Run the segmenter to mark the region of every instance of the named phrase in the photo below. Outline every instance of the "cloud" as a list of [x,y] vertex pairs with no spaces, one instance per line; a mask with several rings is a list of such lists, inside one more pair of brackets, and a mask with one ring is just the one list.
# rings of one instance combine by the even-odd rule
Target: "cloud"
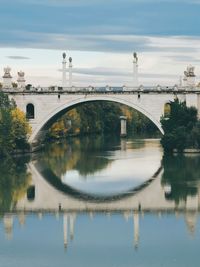
[[15,60],[26,60],[31,59],[29,57],[19,56],[7,56],[7,58]]
[[170,58],[176,62],[185,63],[200,63],[200,58],[196,57],[194,56],[196,55],[191,56],[193,55],[171,55]]
[[[6,42],[12,44],[9,38],[9,34],[13,32],[24,31],[24,32],[33,33],[37,32],[42,34],[81,35],[79,34],[90,35],[118,35],[154,35],[167,36],[178,35],[199,36],[200,32],[198,25],[200,21],[199,11],[195,4],[191,4],[191,2],[182,0],[156,0],[147,1],[137,0],[72,0],[17,0],[12,2],[1,0],[0,19],[1,30],[5,29],[3,36],[1,33],[1,40]],[[26,40],[26,35],[20,37],[16,36],[14,41]]]
[[[184,36],[185,37],[177,36],[152,36],[130,35],[117,35],[113,34],[101,35],[103,34],[95,35],[86,35],[82,34],[78,35],[72,34],[55,34],[34,32],[14,31],[6,34],[9,41],[2,39],[0,43],[0,47],[7,47],[30,48],[36,48],[62,50],[87,51],[107,52],[130,53],[134,51],[143,52],[184,53],[195,53],[199,51],[200,47],[200,38],[196,37]],[[1,30],[0,32],[2,37]],[[18,36],[18,39],[15,37]]]
[[[40,66],[57,64],[57,54],[54,58],[50,57],[58,51],[58,59],[61,51],[70,51],[76,60],[74,64],[80,68],[73,68],[78,81],[90,82],[92,78],[97,83],[106,83],[128,81],[132,71],[126,71],[132,69],[131,60],[131,53],[136,50],[139,54],[141,67],[140,76],[146,80],[152,79],[153,83],[161,80],[174,82],[176,73],[182,73],[187,63],[195,64],[199,62],[200,54],[200,21],[199,10],[196,5],[200,4],[200,0],[75,0],[17,0],[13,1],[1,0],[0,19],[1,28],[0,33],[0,50],[3,51],[7,48],[12,49],[1,54],[1,65],[7,64],[5,55],[11,55],[6,58],[14,60],[24,59],[20,68],[24,69],[28,73],[25,68],[31,66],[30,74],[34,71],[34,76],[41,75],[39,70]],[[18,62],[12,62],[13,66],[21,64]],[[83,54],[87,54],[94,59],[87,58]],[[81,55],[81,59],[76,58],[76,54]],[[44,77],[52,74],[43,73]],[[26,49],[32,52],[23,53]],[[40,57],[36,55],[40,49]],[[24,60],[31,55],[29,61]],[[40,78],[43,84],[45,79]],[[19,54],[26,57],[15,56]],[[126,61],[127,53],[130,55]],[[55,70],[60,68],[56,65]]]
[[[123,76],[125,78],[130,77],[128,78],[132,77],[132,72],[130,71],[126,71],[123,69],[119,69],[101,68],[73,68],[73,74],[77,74],[90,76],[94,76],[113,77],[120,77],[122,80]],[[153,78],[151,79],[157,78],[155,79],[167,77],[172,79],[177,78],[177,75],[175,74],[167,74],[149,73],[139,73],[139,77],[142,78]],[[62,72],[61,68],[57,71]]]

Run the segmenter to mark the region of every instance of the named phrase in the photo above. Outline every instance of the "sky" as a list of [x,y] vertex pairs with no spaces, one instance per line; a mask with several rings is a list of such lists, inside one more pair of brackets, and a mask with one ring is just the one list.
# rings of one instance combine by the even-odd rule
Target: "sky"
[[139,62],[139,83],[145,85],[155,85],[159,84],[172,85],[177,84],[187,65],[191,64],[195,66],[196,75],[200,77],[200,0],[18,0],[12,1],[0,0],[0,76],[3,76],[3,68],[8,65],[12,68],[13,81],[17,79],[17,71],[21,70],[25,71],[27,83],[44,86],[61,84],[62,53],[66,51],[67,57],[73,57],[73,84],[77,86],[128,85],[132,85],[132,56],[134,51],[138,52]]

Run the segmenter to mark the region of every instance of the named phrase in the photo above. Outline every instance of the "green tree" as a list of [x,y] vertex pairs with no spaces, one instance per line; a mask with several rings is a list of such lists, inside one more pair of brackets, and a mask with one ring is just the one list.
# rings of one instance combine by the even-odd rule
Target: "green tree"
[[14,102],[10,101],[7,95],[6,95],[1,92],[0,93],[0,156],[2,156],[10,153],[14,148],[14,135],[12,127],[12,119],[11,110],[15,108]]
[[192,148],[193,147],[200,149],[200,122],[199,120],[193,128],[190,135],[189,134],[188,142]]
[[16,204],[21,198],[25,196],[27,188],[31,182],[31,174],[27,172],[27,167],[26,163],[28,163],[29,159],[30,158],[25,158],[19,157],[14,159],[8,156],[3,160],[0,163],[0,212],[8,211],[13,210]]
[[161,182],[163,186],[169,185],[171,189],[169,193],[168,191],[165,196],[169,200],[173,200],[177,204],[182,200],[186,201],[188,196],[195,196],[198,192],[198,185],[200,181],[200,156],[192,157],[186,157],[180,154],[178,155],[164,155],[162,161],[162,165],[164,170]]
[[191,132],[194,128],[196,125],[198,120],[197,117],[197,112],[196,108],[192,107],[187,107],[185,102],[180,102],[177,98],[175,101],[170,103],[171,107],[170,113],[167,117],[163,117],[161,118],[161,122],[164,132],[164,134],[161,139],[161,143],[163,147],[165,152],[171,152],[175,149],[176,149],[180,152],[181,152],[186,148],[190,146],[190,140]]
[[57,121],[51,127],[48,132],[47,139],[52,138],[57,139],[71,135],[81,135],[109,133],[120,133],[120,121],[119,117],[124,114],[127,118],[127,126],[128,132],[145,133],[145,132],[152,133],[157,133],[158,131],[155,125],[147,118],[142,114],[131,108],[125,105],[120,104],[107,101],[96,101],[84,103],[70,110],[65,114]]

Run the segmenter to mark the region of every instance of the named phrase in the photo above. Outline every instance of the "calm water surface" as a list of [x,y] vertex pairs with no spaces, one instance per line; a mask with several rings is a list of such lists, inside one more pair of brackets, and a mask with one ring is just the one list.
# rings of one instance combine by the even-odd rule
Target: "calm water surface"
[[0,163],[0,267],[11,267],[37,266],[42,267],[61,266],[80,267],[85,266],[126,267],[137,266],[141,267],[152,266],[199,266],[200,228],[199,212],[200,202],[200,156],[196,155],[165,157],[157,139],[119,139],[111,137],[98,137],[74,139],[62,143],[50,145],[42,152],[30,158],[6,159]]

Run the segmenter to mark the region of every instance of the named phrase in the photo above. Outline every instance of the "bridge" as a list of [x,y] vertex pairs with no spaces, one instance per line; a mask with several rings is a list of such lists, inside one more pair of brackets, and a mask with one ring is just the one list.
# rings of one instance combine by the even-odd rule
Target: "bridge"
[[[67,67],[66,53],[63,53],[62,58],[62,86],[37,87],[33,87],[31,84],[26,85],[23,71],[18,71],[17,88],[13,87],[11,71],[10,67],[4,68],[3,83],[2,91],[8,94],[16,103],[18,108],[25,112],[26,116],[29,120],[32,129],[32,133],[29,139],[30,144],[40,143],[46,131],[57,119],[67,111],[82,103],[94,101],[109,101],[126,105],[140,112],[152,121],[163,135],[163,130],[159,119],[164,115],[165,105],[177,98],[181,101],[184,101],[188,107],[196,107],[200,118],[200,87],[196,86],[194,67],[189,65],[184,73],[184,78],[180,80],[180,84],[172,87],[168,86],[162,86],[158,85],[154,87],[139,86],[138,77],[138,58],[137,53],[133,53],[133,80],[132,87],[125,86],[119,87],[110,87],[112,86],[98,87],[89,86],[87,87],[79,87],[73,86],[72,79],[72,57],[69,58],[69,66]],[[67,83],[67,72],[69,76]]]
[[94,101],[109,101],[126,105],[140,112],[152,121],[163,135],[163,130],[159,119],[164,115],[164,111],[165,105],[177,98],[181,101],[185,101],[188,107],[192,106],[198,109],[198,114],[200,117],[200,91],[198,87],[162,87],[159,86],[155,87],[102,87],[73,87],[66,87],[32,88],[29,90],[25,89],[21,90],[15,89],[3,89],[4,92],[8,94],[10,98],[16,102],[18,108],[25,112],[32,128],[32,133],[28,141],[33,144],[39,142],[47,129],[62,115],[67,111],[82,103]]

